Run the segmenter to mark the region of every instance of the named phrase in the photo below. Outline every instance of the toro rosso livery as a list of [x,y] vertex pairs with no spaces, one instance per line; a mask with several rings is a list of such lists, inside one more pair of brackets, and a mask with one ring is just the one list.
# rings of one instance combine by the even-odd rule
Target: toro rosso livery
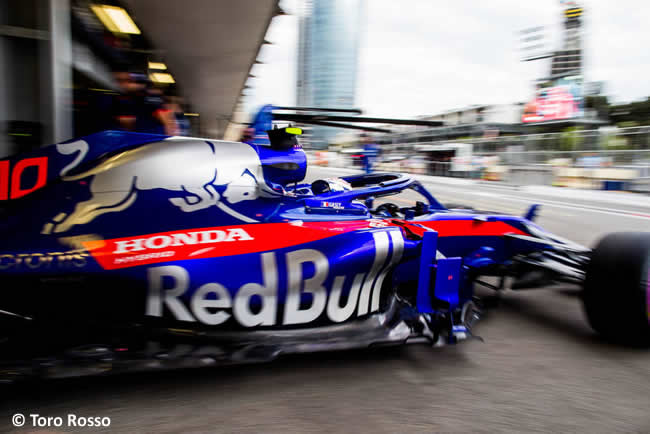
[[[418,342],[434,344],[453,343],[471,336],[471,328],[480,313],[474,287],[479,284],[499,291],[507,277],[512,289],[537,287],[560,281],[582,285],[588,321],[604,336],[617,341],[646,343],[649,335],[648,316],[650,238],[645,234],[617,234],[606,237],[592,250],[554,236],[534,224],[536,205],[523,217],[446,209],[417,181],[399,174],[371,174],[305,183],[306,158],[296,139],[296,128],[272,129],[271,112],[263,110],[256,121],[255,141],[244,143],[107,131],[0,161],[0,380],[9,381],[28,376],[54,377],[124,371],[267,361],[281,354]],[[410,189],[421,197],[413,207],[397,207],[389,197]]]

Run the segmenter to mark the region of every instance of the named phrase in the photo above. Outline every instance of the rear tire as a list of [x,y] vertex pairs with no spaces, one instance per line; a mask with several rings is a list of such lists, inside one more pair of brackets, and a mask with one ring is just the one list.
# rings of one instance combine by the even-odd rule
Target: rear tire
[[630,233],[612,233],[601,239],[593,251],[590,262],[587,266],[584,287],[584,306],[591,327],[606,338],[614,342],[637,345],[648,345],[650,341],[649,306],[650,296],[650,233]]

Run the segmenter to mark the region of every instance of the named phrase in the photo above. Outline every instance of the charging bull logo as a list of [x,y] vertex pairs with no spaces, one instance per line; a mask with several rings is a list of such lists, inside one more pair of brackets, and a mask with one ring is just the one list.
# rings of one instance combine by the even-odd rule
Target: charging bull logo
[[[66,232],[76,225],[86,224],[102,214],[124,211],[133,204],[141,191],[159,189],[178,192],[179,196],[170,198],[170,202],[184,212],[194,212],[214,206],[242,221],[251,222],[257,221],[230,208],[223,200],[231,204],[256,199],[262,191],[271,191],[265,187],[260,159],[255,150],[248,144],[172,138],[120,153],[103,161],[93,168],[82,173],[63,177],[66,181],[83,179],[95,175],[90,183],[91,199],[78,203],[71,214],[60,213],[43,227],[43,234]],[[75,145],[77,141],[57,148],[60,153],[69,154],[77,151],[79,147],[67,149],[66,145]],[[216,190],[226,187],[221,194]]]

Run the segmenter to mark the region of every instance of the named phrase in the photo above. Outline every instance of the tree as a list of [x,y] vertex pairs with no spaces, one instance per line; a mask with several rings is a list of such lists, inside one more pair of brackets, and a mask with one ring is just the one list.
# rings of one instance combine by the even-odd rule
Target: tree
[[582,130],[578,127],[574,126],[572,127],[568,127],[563,130],[560,135],[560,142],[559,146],[561,151],[571,151],[575,150],[581,146],[584,140],[584,138],[578,133]]
[[599,95],[595,95],[591,96],[585,96],[585,108],[595,110],[599,119],[607,119],[609,115],[609,111],[610,105],[607,96]]
[[650,125],[650,96],[644,101],[639,101],[626,104],[611,105],[609,108],[609,116],[612,122],[618,125],[624,122],[634,122],[638,125]]

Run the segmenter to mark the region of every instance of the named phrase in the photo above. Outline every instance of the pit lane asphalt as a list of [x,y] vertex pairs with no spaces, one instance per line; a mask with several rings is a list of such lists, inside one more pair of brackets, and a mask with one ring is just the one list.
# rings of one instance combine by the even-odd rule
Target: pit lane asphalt
[[[562,432],[650,432],[650,350],[621,347],[603,342],[588,328],[575,287],[558,286],[551,289],[520,292],[506,291],[498,308],[489,311],[476,329],[486,342],[470,341],[454,347],[433,348],[414,346],[284,357],[270,364],[42,382],[0,389],[0,432],[11,428],[11,415],[18,412],[48,416],[110,416],[111,427],[92,431],[141,433],[204,432],[278,433],[287,432]],[[538,221],[543,228],[589,246],[606,232],[650,230],[649,212],[643,205],[603,203],[585,197],[564,199],[520,190],[473,184],[425,183],[442,202],[521,215],[529,202],[544,201]],[[309,180],[345,173],[330,169],[310,168]],[[89,428],[48,428],[48,432],[85,431]],[[415,198],[406,196],[399,199],[407,202]],[[24,428],[14,432],[38,431]]]

